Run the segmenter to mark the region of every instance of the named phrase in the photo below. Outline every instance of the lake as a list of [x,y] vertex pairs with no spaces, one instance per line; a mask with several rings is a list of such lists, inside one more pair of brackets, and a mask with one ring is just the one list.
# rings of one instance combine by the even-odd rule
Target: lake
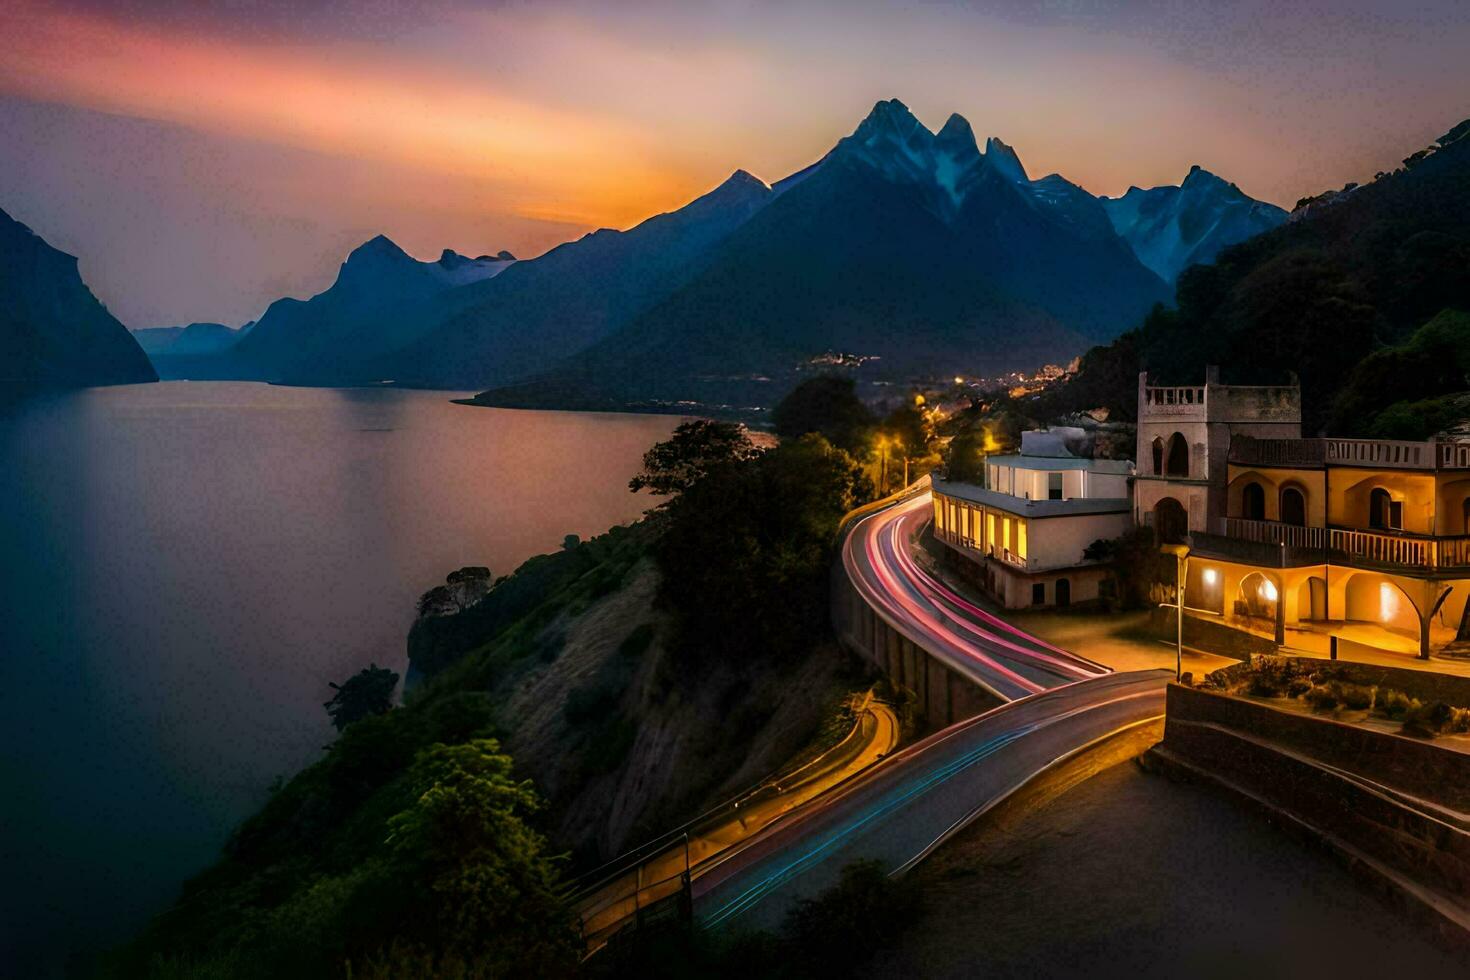
[[457,566],[479,563],[502,575],[533,554],[557,549],[568,532],[586,537],[637,518],[651,502],[626,490],[643,452],[678,423],[671,417],[506,411],[450,404],[455,393],[365,389],[306,389],[239,383],[174,382],[79,391],[0,408],[0,564],[5,598],[0,623],[0,673],[6,704],[0,720],[3,835],[0,974],[55,975],[65,960],[123,940],[172,900],[182,879],[209,864],[234,826],[263,802],[272,783],[317,758],[333,734],[322,706],[337,682],[371,662],[402,672],[415,598]]

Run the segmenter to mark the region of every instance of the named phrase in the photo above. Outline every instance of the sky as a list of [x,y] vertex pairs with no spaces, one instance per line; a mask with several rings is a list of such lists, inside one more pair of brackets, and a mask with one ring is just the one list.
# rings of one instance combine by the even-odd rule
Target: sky
[[8,0],[0,6],[0,207],[79,259],[84,279],[131,328],[208,320],[242,324],[280,296],[307,297],[328,287],[348,250],[381,232],[425,260],[449,247],[472,256],[506,249],[526,258],[600,227],[624,228],[689,201],[741,167],[771,182],[819,158],[882,98],[898,97],[935,130],[952,111],[1015,147],[1033,177],[1057,171],[1099,195],[1179,181],[1195,163],[1287,208],[1299,198],[1390,168],[1470,114],[1470,4],[1463,0],[1186,3],[1181,0],[1065,0],[878,3],[867,0],[518,2],[345,0]]

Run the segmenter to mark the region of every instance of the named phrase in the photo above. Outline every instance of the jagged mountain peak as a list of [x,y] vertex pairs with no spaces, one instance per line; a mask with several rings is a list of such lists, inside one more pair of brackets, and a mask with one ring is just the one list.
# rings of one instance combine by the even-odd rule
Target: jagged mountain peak
[[952,113],[936,135],[936,142],[945,145],[972,149],[978,153],[977,141],[970,123],[961,115],[957,113]]
[[984,156],[988,165],[1007,178],[1016,182],[1027,182],[1029,178],[1023,165],[1014,149],[998,138],[992,136],[987,139],[984,152]]
[[1180,186],[1185,189],[1195,189],[1216,187],[1225,188],[1232,188],[1234,185],[1195,163],[1190,169]]
[[737,169],[731,175],[721,186],[726,186],[755,185],[761,188],[768,188],[769,186],[764,181],[743,169]]
[[379,234],[351,251],[344,263],[344,269],[365,265],[377,265],[385,262],[416,262],[403,249],[385,235]]
[[906,142],[920,131],[932,140],[933,134],[924,127],[903,102],[895,98],[877,102],[852,135],[854,139],[871,144],[886,137]]

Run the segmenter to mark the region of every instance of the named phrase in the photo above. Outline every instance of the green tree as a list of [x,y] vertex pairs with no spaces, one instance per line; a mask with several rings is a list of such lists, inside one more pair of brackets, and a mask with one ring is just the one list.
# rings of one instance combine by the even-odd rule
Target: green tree
[[772,413],[772,422],[777,434],[783,438],[793,440],[810,433],[819,433],[835,446],[859,458],[866,452],[876,420],[872,413],[856,395],[854,379],[832,375],[822,375],[802,381],[776,405]]
[[561,898],[559,875],[545,838],[526,822],[542,806],[530,783],[513,779],[513,763],[494,739],[476,739],[462,745],[435,744],[420,754],[407,776],[415,802],[388,820],[389,879],[397,887],[396,934],[438,958],[475,962],[484,976],[563,975],[576,966],[577,946],[570,913]]
[[324,706],[337,730],[341,731],[351,724],[364,718],[385,714],[392,709],[392,697],[400,676],[390,669],[377,667],[375,662],[340,685],[333,683],[329,685],[336,693]]
[[883,421],[882,432],[897,444],[897,449],[902,458],[915,459],[927,455],[932,433],[929,422],[922,410],[914,404],[905,404],[892,411]]
[[629,489],[634,492],[646,489],[655,494],[673,496],[685,492],[715,467],[751,458],[759,452],[751,442],[744,427],[734,423],[705,419],[681,423],[670,439],[656,444],[643,456],[643,470],[629,481]]
[[947,450],[946,472],[948,479],[983,486],[985,479],[985,460],[990,450],[991,442],[983,426],[978,426],[954,436]]
[[809,435],[754,458],[716,468],[670,504],[668,524],[655,550],[663,574],[659,598],[677,613],[679,628],[676,648],[684,654],[750,657],[782,654],[810,643],[826,629],[826,590],[836,526],[843,515],[872,491],[858,462],[819,435]]

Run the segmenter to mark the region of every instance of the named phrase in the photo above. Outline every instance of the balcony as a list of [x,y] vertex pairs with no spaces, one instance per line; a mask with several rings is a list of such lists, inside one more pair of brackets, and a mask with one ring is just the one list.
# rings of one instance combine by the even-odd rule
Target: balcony
[[1303,468],[1322,468],[1326,458],[1325,439],[1261,439],[1248,436],[1235,436],[1231,441],[1228,458],[1230,463],[1248,466],[1269,466]]
[[1201,386],[1162,387],[1150,386],[1144,388],[1144,403],[1141,410],[1144,416],[1149,418],[1182,417],[1202,419],[1206,417],[1206,388]]
[[1290,439],[1260,439],[1237,435],[1231,442],[1229,460],[1232,464],[1288,467],[1319,468],[1325,465],[1407,470],[1470,469],[1470,441],[1410,441],[1316,438]]
[[1324,562],[1411,572],[1470,573],[1470,536],[1433,537],[1342,528],[1306,527],[1275,522],[1226,517],[1221,521],[1220,536],[1231,541],[1280,549],[1280,554],[1274,557],[1267,551],[1251,551],[1258,563],[1281,567]]

